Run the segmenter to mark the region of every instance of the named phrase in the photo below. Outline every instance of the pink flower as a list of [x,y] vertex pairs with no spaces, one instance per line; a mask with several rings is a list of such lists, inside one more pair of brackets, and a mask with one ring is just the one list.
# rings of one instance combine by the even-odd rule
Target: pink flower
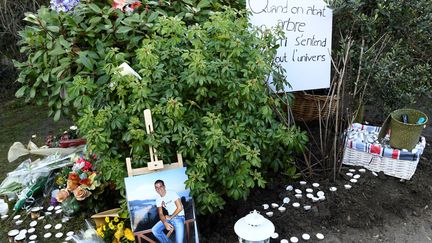
[[86,198],[91,195],[91,192],[88,191],[84,189],[80,186],[79,186],[73,191],[74,197],[75,195],[76,200],[81,201],[85,199]]
[[58,202],[62,202],[68,198],[70,194],[69,193],[67,189],[62,189],[57,193],[56,198],[56,199]]
[[90,162],[86,161],[83,163],[85,163],[83,169],[82,167],[82,171],[87,171],[92,168],[92,164]]

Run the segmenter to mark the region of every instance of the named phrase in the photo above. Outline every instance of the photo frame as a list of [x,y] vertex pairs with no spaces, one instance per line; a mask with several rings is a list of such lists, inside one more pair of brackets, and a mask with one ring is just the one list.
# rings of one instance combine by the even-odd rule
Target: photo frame
[[[190,190],[186,189],[185,182],[188,178],[186,174],[186,167],[179,167],[181,168],[157,171],[151,173],[125,178],[126,196],[130,217],[132,230],[136,238],[137,242],[160,242],[151,229],[158,226],[158,230],[163,227],[163,233],[173,242],[178,242],[176,238],[183,236],[184,240],[179,242],[199,242],[198,232],[195,214],[195,208],[193,199],[190,195]],[[178,213],[171,223],[173,230],[168,230],[160,223],[159,212],[156,204],[159,199],[159,205],[165,216],[172,212],[172,200],[168,198],[177,198],[179,199],[183,208],[183,213]],[[176,223],[181,228],[178,217],[180,218],[184,214],[183,234],[179,235],[174,226]],[[166,193],[164,198],[156,191],[156,187],[163,186]],[[167,201],[166,205],[163,200]]]

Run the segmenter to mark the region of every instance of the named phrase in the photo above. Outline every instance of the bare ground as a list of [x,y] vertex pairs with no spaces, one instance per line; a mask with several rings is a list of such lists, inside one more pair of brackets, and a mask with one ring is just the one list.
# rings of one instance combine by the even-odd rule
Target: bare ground
[[[315,181],[311,178],[306,186],[301,186],[297,183],[291,184],[296,188],[312,188],[311,183],[316,182],[320,183],[319,189],[325,191],[327,197],[325,201],[313,204],[308,202],[303,198],[298,200],[302,205],[307,204],[313,205],[310,211],[293,208],[290,204],[283,214],[274,209],[274,216],[269,218],[275,225],[279,237],[271,242],[279,242],[283,239],[289,239],[294,236],[305,242],[301,237],[303,233],[308,233],[312,238],[306,242],[402,242],[432,242],[432,172],[430,143],[428,143],[424,153],[411,180],[405,181],[379,173],[377,177],[369,171],[362,174],[358,182],[349,190],[344,190],[343,185],[347,183],[346,171],[354,167],[343,167],[336,182],[331,183],[327,180]],[[229,202],[223,211],[213,215],[203,216],[198,217],[202,242],[238,242],[237,238],[233,230],[234,223],[255,208],[263,214],[270,210],[263,210],[262,204],[281,203],[285,196],[289,196],[293,202],[294,194],[284,190],[289,183],[287,179],[280,176],[274,180],[280,183],[271,184],[264,190],[258,190],[253,192],[247,201]],[[424,133],[428,142],[432,139],[431,133],[432,129],[428,128]],[[325,235],[325,240],[318,240],[314,235],[319,232]],[[339,189],[333,194],[327,189],[331,186],[335,186]]]

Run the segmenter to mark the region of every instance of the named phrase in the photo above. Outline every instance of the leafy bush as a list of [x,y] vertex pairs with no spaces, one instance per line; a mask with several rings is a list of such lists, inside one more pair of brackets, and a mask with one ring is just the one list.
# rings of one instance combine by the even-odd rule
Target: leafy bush
[[[62,112],[78,115],[76,119],[82,133],[86,136],[90,149],[99,155],[98,170],[103,172],[104,179],[115,181],[118,189],[124,194],[125,157],[132,156],[134,167],[145,166],[148,159],[147,145],[154,145],[158,150],[159,157],[170,163],[177,150],[182,153],[188,166],[187,173],[189,177],[187,184],[196,200],[200,212],[212,212],[222,207],[227,196],[236,199],[247,197],[251,188],[265,185],[265,177],[269,170],[285,170],[293,173],[292,152],[301,149],[308,138],[295,127],[287,127],[274,118],[273,108],[281,112],[279,100],[270,96],[265,81],[268,74],[273,70],[272,61],[275,51],[276,36],[269,35],[259,38],[242,13],[229,9],[223,12],[197,11],[191,13],[178,9],[162,12],[162,8],[157,8],[139,13],[125,13],[95,4],[80,4],[72,13],[57,13],[42,7],[36,15],[29,14],[26,19],[31,23],[22,33],[22,49],[30,55],[26,62],[15,64],[22,70],[18,81],[23,85],[16,95],[38,100],[41,104],[46,100],[56,120]],[[147,107],[152,109],[155,125],[155,135],[146,135],[142,113]],[[117,66],[127,60],[143,78],[139,80],[129,76],[119,76]],[[206,1],[199,2],[204,9]]]
[[[342,39],[349,36],[353,42],[347,76],[348,84],[353,91],[353,85],[364,91],[354,98],[373,106],[376,111],[386,114],[392,110],[418,103],[418,99],[424,99],[424,94],[430,94],[432,87],[431,83],[432,45],[430,38],[432,31],[430,27],[432,22],[432,7],[429,1],[423,0],[411,2],[403,1],[342,1],[336,0],[331,2],[334,7],[334,43],[338,43]],[[336,45],[333,49],[336,57],[344,45]]]
[[39,104],[47,102],[50,109],[49,115],[54,115],[55,121],[63,114],[73,114],[77,113],[70,106],[73,101],[75,108],[79,103],[84,106],[89,102],[89,92],[75,101],[74,96],[70,97],[67,90],[73,81],[73,77],[77,74],[84,74],[91,78],[95,84],[100,85],[105,84],[109,79],[102,67],[112,64],[112,58],[116,51],[121,50],[126,59],[133,57],[135,52],[144,36],[149,32],[158,16],[175,16],[184,17],[188,24],[193,24],[206,19],[215,11],[221,9],[225,1],[189,1],[175,1],[171,5],[170,1],[145,1],[139,12],[131,13],[124,13],[106,4],[86,3],[79,4],[73,12],[63,13],[58,13],[43,6],[38,10],[37,14],[27,13],[25,19],[29,24],[19,34],[21,38],[19,42],[22,52],[29,57],[23,62],[15,62],[15,66],[21,71],[17,80],[22,86],[16,93],[16,97],[25,97],[26,101],[34,99]]

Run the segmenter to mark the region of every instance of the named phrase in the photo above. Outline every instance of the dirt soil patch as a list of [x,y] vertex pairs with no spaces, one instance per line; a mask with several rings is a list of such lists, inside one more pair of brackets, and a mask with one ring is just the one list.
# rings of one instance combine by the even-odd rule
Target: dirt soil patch
[[[364,173],[358,172],[359,167],[343,166],[335,183],[325,180],[317,180],[309,179],[304,187],[297,182],[289,183],[288,179],[278,175],[265,189],[253,191],[247,201],[229,201],[224,210],[213,215],[199,216],[198,221],[202,242],[239,242],[233,230],[236,221],[255,209],[264,214],[269,211],[274,211],[274,216],[269,218],[274,224],[279,237],[271,242],[279,242],[283,239],[289,239],[293,236],[299,238],[300,242],[307,242],[300,238],[305,232],[311,235],[309,242],[432,242],[432,210],[432,167],[430,161],[432,153],[428,142],[415,173],[411,180],[405,181],[379,173],[376,177],[368,170]],[[319,190],[324,191],[327,199],[313,204],[305,195],[305,188],[313,188],[315,194]],[[265,210],[261,205],[275,203],[282,204],[283,198],[288,196],[291,200],[285,213],[280,213],[277,208]],[[344,184],[348,183],[351,178],[345,175],[349,169],[356,169],[355,174],[361,174],[358,182],[349,190],[344,189]],[[303,196],[300,200],[294,197],[295,193],[285,190],[288,184],[303,191]],[[432,129],[428,128],[425,135],[428,141],[432,141],[431,133]],[[315,236],[317,232],[325,235],[325,240],[318,240]],[[311,210],[306,211],[301,207],[306,204],[312,206]],[[300,202],[301,208],[292,207],[292,202]],[[338,187],[336,192],[328,191],[331,186]],[[319,189],[312,187],[312,183],[320,183]]]

